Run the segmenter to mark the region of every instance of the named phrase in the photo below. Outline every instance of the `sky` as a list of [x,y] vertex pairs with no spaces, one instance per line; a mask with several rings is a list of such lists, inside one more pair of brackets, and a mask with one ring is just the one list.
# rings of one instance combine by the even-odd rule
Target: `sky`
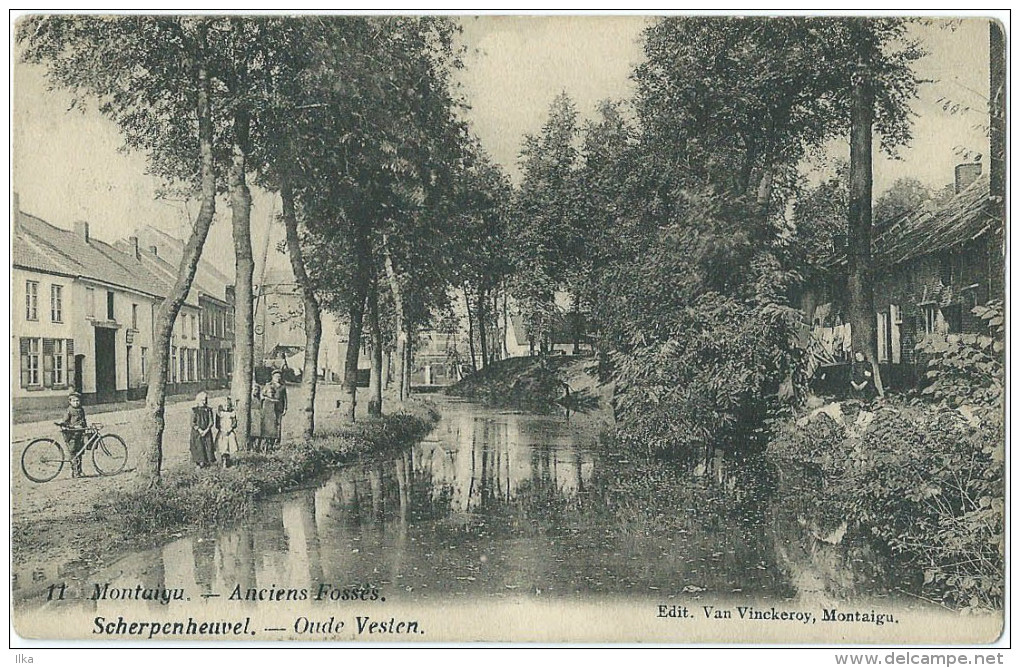
[[[553,98],[564,91],[574,100],[582,119],[592,119],[599,100],[628,98],[634,90],[629,74],[642,58],[641,32],[650,19],[633,16],[587,17],[483,17],[462,17],[465,68],[459,75],[460,91],[471,107],[465,114],[486,150],[515,178],[519,177],[518,156],[525,133],[539,133]],[[182,237],[197,211],[197,202],[174,202],[156,199],[159,182],[146,174],[145,156],[123,153],[117,128],[94,111],[68,111],[70,95],[48,89],[39,67],[17,63],[13,76],[13,188],[19,193],[22,210],[69,229],[75,220],[87,220],[93,236],[111,242],[129,235],[134,228],[145,223]],[[987,156],[986,138],[988,71],[987,21],[964,20],[952,30],[930,28],[916,32],[931,53],[917,64],[918,75],[937,82],[923,85],[915,105],[914,140],[894,161],[875,150],[875,196],[901,177],[914,177],[935,188],[952,182],[954,164],[967,161],[957,148]],[[278,198],[255,190],[252,217],[253,248],[259,266],[269,230],[269,268],[287,267],[287,260],[272,248],[283,236],[282,225],[273,222],[279,212]],[[226,201],[220,202],[204,256],[229,276],[233,275],[230,211]],[[972,108],[955,116],[942,110],[940,97]],[[826,152],[833,159],[848,157],[846,142],[832,142]]]

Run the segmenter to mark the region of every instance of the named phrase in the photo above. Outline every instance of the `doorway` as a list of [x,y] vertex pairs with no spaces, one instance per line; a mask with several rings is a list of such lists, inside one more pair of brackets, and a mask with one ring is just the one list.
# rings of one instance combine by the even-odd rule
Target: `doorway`
[[95,350],[96,396],[98,403],[111,402],[116,398],[116,350],[115,345],[116,329],[95,328]]

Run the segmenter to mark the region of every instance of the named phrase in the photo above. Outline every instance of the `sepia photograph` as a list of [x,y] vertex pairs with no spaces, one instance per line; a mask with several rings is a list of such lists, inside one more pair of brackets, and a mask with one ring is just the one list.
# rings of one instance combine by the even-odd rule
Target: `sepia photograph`
[[997,16],[787,15],[77,14],[25,13],[11,16],[10,397],[11,646],[281,646],[478,643],[791,647],[1001,646],[1006,628],[1007,26]]

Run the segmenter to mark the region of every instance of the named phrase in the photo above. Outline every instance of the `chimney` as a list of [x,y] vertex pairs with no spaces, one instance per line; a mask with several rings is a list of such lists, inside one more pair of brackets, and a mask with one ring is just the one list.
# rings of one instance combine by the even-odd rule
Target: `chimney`
[[130,245],[133,253],[136,259],[140,259],[141,257],[139,245],[139,241],[137,236],[131,236],[127,239]]
[[981,175],[982,167],[980,163],[966,163],[955,166],[955,194],[959,194],[965,190]]
[[89,224],[85,221],[74,221],[74,235],[87,244],[89,243]]
[[150,253],[155,256],[158,256],[158,247],[155,245],[150,245],[149,248]]

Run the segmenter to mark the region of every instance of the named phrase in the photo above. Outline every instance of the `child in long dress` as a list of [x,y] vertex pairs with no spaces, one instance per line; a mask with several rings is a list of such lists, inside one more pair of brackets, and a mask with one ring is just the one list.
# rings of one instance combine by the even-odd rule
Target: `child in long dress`
[[221,462],[224,468],[230,467],[230,458],[238,452],[236,433],[237,420],[236,413],[232,399],[227,397],[224,403],[219,406],[217,413],[217,426],[218,432],[216,444],[216,449],[220,456]]
[[213,438],[212,431],[216,427],[212,410],[208,405],[208,395],[203,391],[196,396],[196,404],[193,408],[192,425],[190,448],[193,462],[198,468],[203,468],[215,463],[215,455],[213,451]]

